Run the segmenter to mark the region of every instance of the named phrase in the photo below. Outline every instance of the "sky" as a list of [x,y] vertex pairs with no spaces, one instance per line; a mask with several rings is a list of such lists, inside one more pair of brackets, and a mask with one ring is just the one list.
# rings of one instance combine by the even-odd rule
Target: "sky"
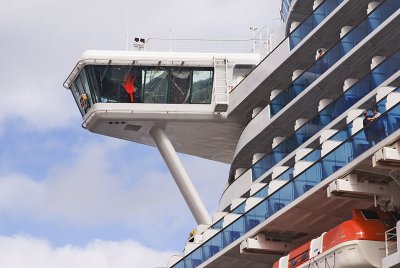
[[[61,86],[84,50],[92,49],[126,49],[126,36],[128,36],[128,49],[133,49],[133,37],[168,38],[172,32],[174,38],[246,39],[251,37],[249,26],[260,28],[277,17],[278,3],[274,0],[167,0],[118,0],[114,1],[96,0],[35,0],[0,0],[0,93],[0,267],[16,268],[23,267],[43,268],[85,267],[164,267],[170,255],[181,253],[189,233],[196,224],[157,149],[88,132],[81,127],[82,119],[70,92]],[[228,165],[185,155],[179,155],[211,216],[215,211],[226,183],[229,169]]]

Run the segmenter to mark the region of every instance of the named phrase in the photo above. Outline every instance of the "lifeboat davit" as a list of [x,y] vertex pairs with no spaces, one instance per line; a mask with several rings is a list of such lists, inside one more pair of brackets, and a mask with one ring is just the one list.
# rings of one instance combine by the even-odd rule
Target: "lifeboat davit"
[[356,209],[352,211],[351,219],[344,222],[324,233],[320,236],[305,243],[299,247],[293,250],[287,255],[280,258],[273,266],[273,268],[292,268],[296,267],[301,268],[305,267],[310,268],[356,268],[381,267],[381,261],[385,254],[385,231],[390,228],[390,224],[391,214],[376,210],[362,210]]

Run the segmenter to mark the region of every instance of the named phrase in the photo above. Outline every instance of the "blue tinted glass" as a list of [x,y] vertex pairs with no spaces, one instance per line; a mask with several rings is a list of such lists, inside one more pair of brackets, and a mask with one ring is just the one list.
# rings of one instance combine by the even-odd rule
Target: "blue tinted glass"
[[[335,100],[329,104],[313,118],[298,129],[297,131],[282,142],[270,153],[265,156],[252,166],[252,179],[255,181],[276,164],[288,154],[310,138],[321,129],[339,116],[345,111],[380,84],[377,84],[373,74],[380,70],[385,70],[382,73],[383,77],[380,81],[385,80],[399,70],[400,66],[400,52],[397,52],[379,65],[368,74],[367,74],[353,85],[351,87]],[[361,142],[356,146],[363,146]],[[314,161],[311,159],[307,159],[307,161]]]
[[236,207],[232,212],[232,213],[239,214],[243,214],[245,211],[245,202],[243,202],[243,203]]
[[[197,249],[188,255],[173,267],[181,267],[183,261],[185,267],[195,267],[231,243],[236,240],[246,232],[259,224],[265,219],[286,206],[296,198],[309,190],[319,182],[331,175],[339,169],[367,150],[372,147],[372,143],[368,143],[365,137],[364,131],[378,128],[383,121],[384,130],[375,142],[380,141],[400,128],[400,107],[399,102],[394,106],[386,111],[385,104],[387,103],[386,98],[376,105],[381,108],[383,113],[374,121],[364,129],[359,131],[344,141],[332,151],[327,154],[321,159],[313,164],[305,171],[293,178],[293,168],[291,168],[280,175],[276,180],[288,178],[292,179],[275,191],[269,196],[262,201]],[[364,146],[356,146],[361,143]]]
[[300,43],[303,38],[304,38],[315,28],[344,0],[326,0],[318,7],[314,11],[310,16],[306,19],[290,34],[289,38],[290,44],[290,48],[292,49]]
[[[340,42],[331,48],[326,52],[310,67],[299,76],[295,80],[288,88],[277,95],[270,103],[270,108],[271,116],[275,115],[284,107],[303,91],[321,75],[347,53],[370,33],[376,28],[367,27],[369,18],[379,16],[379,20],[378,24],[380,24],[384,21],[399,8],[395,0],[387,0],[378,7],[364,20],[343,37]],[[384,73],[376,69],[373,78],[376,85],[383,82]],[[348,95],[343,100],[342,106],[346,107],[350,107],[354,100],[352,95]],[[325,1],[321,6],[327,3],[329,1]],[[299,27],[295,32],[300,29],[303,27]]]

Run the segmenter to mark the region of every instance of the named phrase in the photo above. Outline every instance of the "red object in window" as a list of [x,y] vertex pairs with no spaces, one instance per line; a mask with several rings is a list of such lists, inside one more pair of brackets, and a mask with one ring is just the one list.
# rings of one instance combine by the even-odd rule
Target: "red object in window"
[[134,84],[136,77],[132,76],[128,76],[128,77],[125,83],[123,81],[122,84],[125,90],[129,95],[130,96],[130,100],[133,104],[134,100],[134,96],[135,88]]

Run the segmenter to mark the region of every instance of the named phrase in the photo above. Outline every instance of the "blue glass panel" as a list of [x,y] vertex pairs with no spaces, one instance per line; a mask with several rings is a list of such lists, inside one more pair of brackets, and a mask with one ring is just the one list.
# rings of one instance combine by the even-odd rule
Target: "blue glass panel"
[[256,197],[261,197],[263,198],[267,196],[268,194],[268,187],[265,187],[263,188],[252,196]]
[[347,138],[351,136],[351,131],[350,126],[348,126],[344,129],[339,131],[334,135],[330,138],[330,140],[337,141],[343,141],[347,139]]
[[298,45],[301,41],[304,38],[324,20],[343,0],[325,0],[320,6],[315,9],[313,13],[302,22],[289,36],[290,48],[292,49]]
[[222,229],[223,222],[223,218],[221,219],[211,226],[212,229]]
[[[271,102],[271,116],[275,115],[284,107],[303,91],[321,75],[347,53],[351,50],[351,46],[355,46],[369,34],[374,28],[368,27],[368,18],[379,16],[379,25],[384,21],[399,8],[395,0],[387,0],[369,14],[367,18],[360,23],[342,38],[336,45],[331,48],[311,66],[298,77],[296,79],[287,89],[279,93]],[[384,75],[385,74],[378,69],[374,70],[373,80],[376,85],[382,83]],[[344,110],[349,107],[355,102],[354,96],[349,95],[339,103],[336,103],[343,105]],[[302,29],[300,26],[295,32]],[[325,1],[321,6],[328,3]]]
[[[247,213],[246,213],[245,217],[246,227],[246,231],[249,231],[271,215],[271,213],[269,209],[269,202],[268,200],[264,200],[254,208]],[[267,195],[263,196],[266,197],[266,196]]]
[[290,4],[293,1],[291,0],[282,0],[281,5],[281,18],[284,20],[286,20],[289,12]]
[[241,217],[235,221],[224,229],[222,230],[223,238],[223,243],[224,247],[228,245],[242,236],[245,232],[245,224],[244,217]]
[[284,186],[278,191],[273,194],[270,198],[270,202],[274,205],[275,212],[281,209],[285,206],[292,202],[294,199],[294,190],[293,183],[289,183]]
[[293,167],[292,167],[288,169],[276,178],[276,179],[283,180],[291,180],[293,177]]
[[207,259],[219,252],[223,247],[223,235],[222,233],[218,233],[218,234],[211,238],[210,240],[203,244],[202,248],[204,249],[202,251],[203,255],[203,259]]
[[243,203],[236,207],[232,212],[232,213],[239,214],[243,214],[245,211],[245,202],[243,202]]
[[194,268],[200,265],[203,262],[202,247],[198,248],[189,254],[184,260],[184,267],[187,268]]
[[306,156],[304,158],[305,161],[316,161],[321,158],[321,152],[320,148],[317,148]]
[[257,179],[268,170],[273,166],[276,164],[275,158],[273,152],[272,154],[268,154],[265,156],[252,166],[252,177],[253,181]]
[[[306,141],[321,129],[335,119],[355,103],[379,85],[374,81],[373,72],[378,69],[380,70],[384,69],[383,75],[385,80],[399,70],[400,66],[400,52],[397,52],[379,65],[370,73],[366,75],[353,85],[342,95],[325,107],[322,111],[309,121],[302,126],[294,133],[282,142],[271,152],[254,164],[252,168],[253,181],[256,180],[266,172],[289,153],[296,149],[300,145]],[[364,146],[361,142],[356,145],[359,146]],[[273,156],[276,152],[280,156]],[[382,102],[380,105],[384,105]]]
[[333,119],[332,117],[333,109],[334,108],[332,104],[331,104],[326,107],[320,112],[320,122],[321,126],[325,126],[330,123]]
[[[292,179],[293,167],[277,178],[290,178],[291,180],[247,212],[208,241],[186,256],[173,267],[182,267],[183,262],[185,267],[195,267],[202,263],[217,252],[239,238],[246,232],[259,224],[266,218],[277,212],[286,206],[296,198],[309,190],[320,181],[326,178],[364,152],[372,146],[365,141],[364,131],[360,130],[356,134],[344,141],[335,149],[311,166],[304,172]],[[379,138],[378,142],[400,128],[400,106],[398,102],[395,106],[384,113],[376,120],[366,127],[367,130],[376,127],[383,118],[390,127],[386,130],[384,135]],[[362,142],[366,146],[357,147],[355,141]],[[377,106],[383,102],[386,103],[386,98]]]

